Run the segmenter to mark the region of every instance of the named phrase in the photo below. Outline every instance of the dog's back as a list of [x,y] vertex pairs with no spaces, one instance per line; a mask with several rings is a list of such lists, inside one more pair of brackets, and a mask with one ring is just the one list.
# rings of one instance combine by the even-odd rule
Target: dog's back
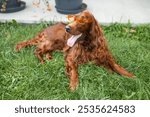
[[26,41],[20,42],[16,45],[16,51],[18,52],[23,48],[31,46],[37,46],[34,53],[35,53],[36,57],[37,56],[41,63],[44,63],[43,55],[45,54],[47,59],[52,59],[51,53],[53,52],[51,51],[58,50],[63,50],[64,46],[65,48],[66,40],[65,38],[66,34],[65,28],[66,24],[64,23],[58,23],[56,24],[48,27],[39,33],[33,38]]

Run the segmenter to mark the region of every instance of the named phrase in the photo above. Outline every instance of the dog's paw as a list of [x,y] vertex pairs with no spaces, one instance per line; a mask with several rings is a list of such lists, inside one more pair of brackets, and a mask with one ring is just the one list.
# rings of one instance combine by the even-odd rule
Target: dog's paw
[[69,88],[71,92],[73,92],[77,89],[78,85],[78,81],[77,83],[73,83],[69,85]]

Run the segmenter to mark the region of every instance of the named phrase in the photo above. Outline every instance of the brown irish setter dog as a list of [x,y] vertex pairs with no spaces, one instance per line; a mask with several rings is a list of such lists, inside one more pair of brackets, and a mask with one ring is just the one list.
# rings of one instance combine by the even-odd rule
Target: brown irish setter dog
[[111,53],[108,49],[105,37],[104,38],[103,32],[100,26],[94,17],[90,12],[86,11],[76,15],[68,16],[69,20],[73,21],[67,25],[68,24],[61,23],[51,26],[47,28],[36,36],[36,37],[30,40],[16,44],[16,51],[20,51],[21,48],[29,46],[36,45],[35,54],[37,56],[41,63],[44,63],[43,55],[45,55],[48,60],[52,59],[51,53],[56,50],[62,50],[65,54],[66,73],[69,75],[70,79],[70,84],[69,86],[72,91],[75,90],[78,85],[78,66],[79,64],[83,64],[88,62],[91,61],[98,66],[102,66],[106,68],[111,71],[115,72],[121,75],[128,77],[134,77],[134,75],[126,70],[124,68],[117,64]]

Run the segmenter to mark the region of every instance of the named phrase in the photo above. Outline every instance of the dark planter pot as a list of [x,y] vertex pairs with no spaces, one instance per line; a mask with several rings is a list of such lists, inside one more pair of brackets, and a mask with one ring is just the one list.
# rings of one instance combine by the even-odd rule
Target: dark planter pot
[[84,2],[83,4],[83,0],[55,0],[56,6],[55,6],[57,11],[60,13],[65,14],[75,14],[80,12],[86,9],[87,7],[87,6]]
[[26,3],[22,1],[18,0],[6,0],[8,1],[5,0],[5,2],[0,2],[0,13],[8,13],[15,12],[25,9],[26,5]]

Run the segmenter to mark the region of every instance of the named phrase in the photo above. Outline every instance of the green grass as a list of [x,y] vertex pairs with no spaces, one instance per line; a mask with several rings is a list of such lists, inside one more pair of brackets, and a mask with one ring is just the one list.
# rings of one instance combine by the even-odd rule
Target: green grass
[[131,100],[134,99],[140,100],[141,99],[150,99],[150,25],[144,25],[133,27],[129,24],[112,24],[109,26],[103,26],[104,32],[106,37],[108,41],[109,47],[115,57],[117,62],[136,75],[136,79],[131,79],[123,77],[117,74],[112,74],[103,68],[99,68],[91,64],[83,65],[79,67],[79,79],[80,83],[78,89],[74,92],[70,92],[68,89],[69,80],[65,74],[65,67],[63,58],[63,54],[58,52],[53,53],[54,59],[51,61],[46,61],[47,64],[41,65],[33,53],[35,47],[23,49],[19,54],[14,51],[14,47],[17,42],[31,38],[38,32],[42,29],[47,26],[47,24],[31,25],[21,25],[14,22],[12,23],[1,23],[0,26],[0,99],[51,99],[64,99],[68,100],[75,99],[127,99]]

